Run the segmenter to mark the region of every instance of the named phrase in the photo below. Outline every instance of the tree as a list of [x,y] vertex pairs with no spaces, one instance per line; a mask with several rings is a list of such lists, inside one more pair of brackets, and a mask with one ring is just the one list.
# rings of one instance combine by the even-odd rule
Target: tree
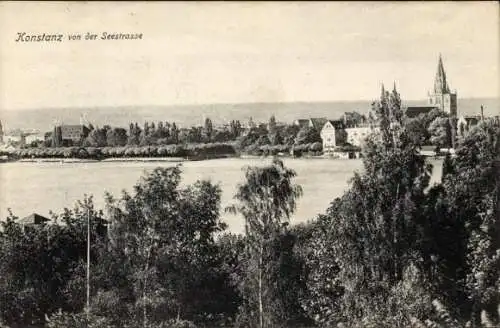
[[44,146],[47,147],[52,147],[53,140],[52,136],[54,132],[53,131],[49,131],[44,134]]
[[[261,132],[257,127],[254,127],[249,129],[246,133],[240,136],[237,141],[238,141],[239,146],[242,150],[257,143],[258,140],[263,136]],[[265,138],[260,140],[265,141]],[[267,135],[266,138],[267,140]]]
[[[451,160],[452,169],[443,178],[443,196],[447,209],[447,214],[453,221],[459,234],[453,236],[456,241],[451,253],[454,260],[455,266],[449,269],[458,273],[447,277],[454,281],[458,290],[467,290],[467,298],[471,300],[471,309],[462,309],[466,314],[469,310],[472,327],[480,326],[482,311],[494,325],[498,325],[500,321],[496,311],[500,302],[498,265],[500,265],[500,237],[498,231],[500,220],[498,204],[500,183],[499,167],[500,159],[500,127],[491,121],[481,123],[472,129],[459,144],[456,150],[456,157]],[[444,237],[444,232],[438,230],[436,234],[441,233],[435,239]]]
[[310,225],[308,235],[303,241],[299,249],[301,256],[305,262],[306,272],[306,292],[300,298],[300,303],[303,310],[320,326],[334,326],[341,321],[341,310],[340,305],[343,292],[343,288],[339,273],[340,267],[332,247],[334,235],[330,232],[332,223],[330,216],[324,215],[320,215],[315,222]]
[[58,216],[54,216],[55,223],[60,222],[64,225],[51,224],[29,225],[23,226],[17,222],[17,218],[11,215],[6,221],[1,222],[0,237],[0,293],[0,321],[23,326],[44,323],[44,314],[50,314],[60,308],[72,311],[81,311],[85,303],[85,269],[79,271],[86,258],[87,218],[91,223],[91,236],[92,240],[91,257],[91,269],[95,268],[103,242],[106,238],[102,225],[102,214],[94,208],[92,198],[89,197],[78,203],[73,210],[65,209],[63,213]]
[[[270,255],[272,243],[275,238],[281,235],[284,230],[284,225],[295,210],[297,198],[302,194],[300,186],[293,184],[292,180],[296,174],[293,170],[286,169],[282,161],[275,159],[269,167],[251,167],[246,170],[246,182],[239,186],[235,198],[239,202],[228,208],[228,211],[241,213],[245,220],[245,230],[247,242],[246,249],[248,256],[248,263],[246,267],[246,278],[242,284],[247,310],[258,314],[258,327],[269,327],[276,323],[272,313],[273,301],[269,294],[272,290],[273,282],[271,278],[271,269],[265,259]],[[257,291],[257,295],[251,292],[254,287]]]
[[190,128],[187,136],[187,140],[184,142],[191,143],[198,143],[202,142],[203,137],[202,132],[202,128],[200,127],[192,127]]
[[[413,316],[420,318],[426,305],[413,302],[418,298],[416,294],[409,298],[412,302],[404,303],[398,296],[407,278],[416,283],[421,281],[418,276],[425,271],[422,264],[426,259],[420,250],[425,239],[422,231],[425,224],[421,206],[425,191],[430,179],[430,167],[419,153],[419,146],[412,143],[402,123],[403,117],[399,94],[395,89],[390,93],[382,89],[381,100],[373,105],[373,111],[380,126],[380,131],[368,138],[363,154],[364,173],[355,175],[351,182],[351,188],[338,200],[333,202],[327,213],[329,247],[335,259],[334,263],[330,260],[319,266],[320,272],[332,272],[328,281],[340,281],[343,292],[340,302],[332,302],[331,313],[339,310],[343,320],[349,323],[368,322],[381,324],[383,326],[408,326]],[[417,269],[417,274],[408,276],[408,271]],[[318,290],[328,290],[327,285]],[[417,293],[418,288],[412,288]]]
[[451,131],[450,120],[445,117],[436,117],[429,126],[430,142],[438,148],[451,147]]
[[237,138],[241,135],[242,129],[242,128],[241,124],[239,120],[232,120],[230,124],[230,130],[232,137],[232,139],[236,139]]
[[55,129],[54,130],[52,134],[52,139],[51,146],[56,148],[61,146],[62,144],[62,135],[61,126],[57,126],[53,128]]
[[142,131],[136,122],[135,124],[131,123],[130,123],[128,136],[127,145],[139,145],[141,133]]
[[204,124],[204,126],[202,132],[202,140],[206,143],[208,143],[212,141],[214,135],[214,131],[212,121],[208,118],[206,118]]
[[125,129],[121,128],[114,128],[112,129],[108,129],[106,135],[106,142],[107,146],[114,147],[121,147],[126,145],[127,141],[127,132]]
[[302,127],[296,136],[295,140],[295,144],[297,145],[308,144],[316,142],[321,142],[322,140],[319,131],[318,132],[315,128],[309,127]]
[[107,134],[109,130],[109,129],[105,127],[101,128],[97,127],[91,131],[87,137],[84,141],[84,146],[99,147],[105,147],[107,144]]
[[276,129],[274,134],[269,134],[269,140],[271,145],[279,145],[283,144],[283,140],[284,141],[281,133],[279,129]]
[[417,117],[411,118],[405,117],[405,125],[410,137],[414,143],[422,145],[429,145],[431,136],[429,130],[430,124],[437,118],[445,118],[450,116],[448,114],[436,108],[429,112],[418,115]]
[[165,129],[162,121],[159,121],[157,127],[156,131],[154,136],[158,139],[162,139],[166,137],[166,129]]
[[277,126],[276,120],[274,115],[272,115],[269,120],[268,127],[268,136],[271,145],[278,145],[283,143],[283,138],[282,134],[280,130]]
[[293,145],[295,141],[296,136],[300,129],[300,127],[296,125],[286,125],[283,130],[283,144],[289,145]]
[[174,122],[170,127],[169,133],[171,142],[169,143],[175,144],[179,143],[179,130]]
[[200,279],[209,268],[215,252],[214,234],[223,230],[226,226],[219,220],[220,188],[204,180],[184,189],[179,189],[180,177],[180,166],[167,168],[158,168],[142,178],[134,187],[134,195],[124,193],[119,202],[108,195],[107,200],[107,208],[112,224],[110,234],[113,246],[128,258],[133,273],[131,279],[137,300],[136,304],[141,310],[142,323],[145,328],[152,318],[178,317],[193,315],[193,297],[198,294],[193,290],[203,291],[206,285],[200,284]]
[[365,116],[355,111],[351,112],[345,112],[344,115],[345,124],[348,126],[352,126],[353,127],[366,123],[367,119]]
[[233,136],[230,130],[226,128],[218,130],[217,129],[214,133],[213,140],[215,142],[227,142],[233,140]]
[[270,135],[276,133],[277,124],[276,123],[276,119],[274,115],[274,114],[270,117],[267,128]]

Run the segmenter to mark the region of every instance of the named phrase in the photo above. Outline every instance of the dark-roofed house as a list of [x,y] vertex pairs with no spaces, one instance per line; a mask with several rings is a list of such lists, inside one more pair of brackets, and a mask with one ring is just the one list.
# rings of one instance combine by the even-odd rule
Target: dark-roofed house
[[56,147],[59,146],[70,146],[74,144],[87,137],[90,131],[89,128],[82,124],[76,125],[62,125],[54,127],[54,130],[52,134],[53,143]]
[[308,119],[298,119],[293,122],[293,123],[301,128],[307,127],[314,128],[319,131],[320,131],[328,120],[327,118],[310,118]]
[[90,131],[85,125],[62,125],[61,128],[61,134],[62,140],[70,140],[74,142],[76,142],[83,138],[87,137],[87,136]]
[[420,114],[424,114],[428,113],[434,109],[438,108],[435,106],[409,106],[408,108],[407,106],[405,113],[407,117],[412,118],[419,116]]
[[329,120],[325,118],[310,118],[310,121],[313,128],[319,131],[321,131],[321,130],[324,126]]
[[34,212],[33,214],[18,220],[17,222],[22,225],[37,225],[45,223],[51,220]]

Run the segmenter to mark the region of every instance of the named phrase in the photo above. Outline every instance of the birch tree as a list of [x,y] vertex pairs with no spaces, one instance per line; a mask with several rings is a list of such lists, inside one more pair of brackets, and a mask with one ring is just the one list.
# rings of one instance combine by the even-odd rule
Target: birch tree
[[244,216],[245,224],[247,261],[244,282],[242,287],[245,300],[250,309],[249,315],[253,317],[251,313],[256,309],[257,322],[249,322],[249,325],[261,328],[273,326],[272,303],[272,287],[275,282],[271,281],[271,268],[268,260],[271,252],[272,241],[284,231],[286,224],[296,208],[296,200],[302,195],[302,189],[297,185],[293,183],[293,178],[297,175],[294,171],[285,167],[282,161],[275,159],[270,166],[262,167],[248,167],[245,175],[246,181],[239,186],[235,198],[238,202],[234,205],[230,206],[227,210],[234,213],[238,212]]

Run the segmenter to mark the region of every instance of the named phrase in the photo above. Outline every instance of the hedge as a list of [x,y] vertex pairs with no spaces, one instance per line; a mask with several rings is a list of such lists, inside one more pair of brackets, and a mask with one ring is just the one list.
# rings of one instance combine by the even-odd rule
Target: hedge
[[237,153],[233,144],[229,143],[211,143],[209,144],[194,144],[176,145],[154,146],[147,146],[141,147],[137,146],[115,147],[104,147],[100,148],[94,147],[73,147],[17,149],[7,154],[15,158],[70,158],[93,159],[118,158],[129,157],[174,157],[211,158],[219,156],[225,156],[234,155]]

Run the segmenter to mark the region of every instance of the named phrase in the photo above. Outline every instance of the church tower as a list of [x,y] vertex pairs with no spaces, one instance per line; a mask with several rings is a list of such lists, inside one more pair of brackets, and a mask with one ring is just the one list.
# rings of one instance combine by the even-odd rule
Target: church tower
[[441,55],[439,55],[439,58],[437,70],[435,78],[433,92],[429,94],[429,105],[431,105],[439,108],[443,111],[447,113],[452,117],[457,117],[457,96],[456,91],[452,93],[450,90],[446,77]]

